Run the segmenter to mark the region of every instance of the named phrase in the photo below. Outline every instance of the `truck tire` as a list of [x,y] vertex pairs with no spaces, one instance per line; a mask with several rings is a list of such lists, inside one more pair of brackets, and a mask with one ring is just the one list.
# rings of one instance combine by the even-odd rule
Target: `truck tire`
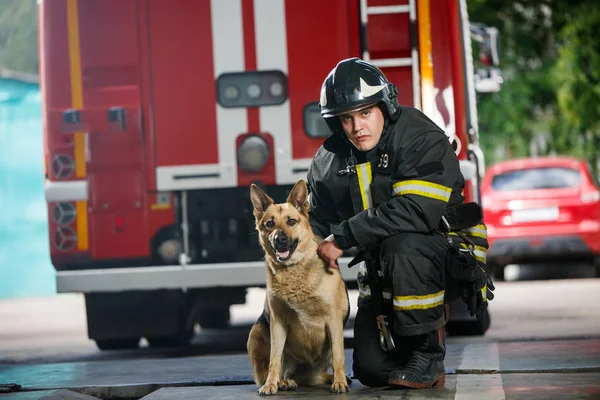
[[200,311],[198,317],[198,322],[203,329],[221,329],[229,327],[230,317],[230,306],[220,306],[218,307],[206,308]]
[[446,330],[449,336],[480,336],[484,335],[489,328],[491,324],[491,318],[489,313],[487,309],[486,309],[485,313],[481,320],[476,320],[476,319],[465,321],[449,321],[446,325]]
[[152,336],[146,338],[151,347],[157,348],[170,347],[184,347],[189,345],[191,340],[194,335],[193,329],[188,331],[179,333],[179,334],[171,336]]
[[114,350],[133,349],[138,348],[139,344],[139,338],[126,338],[122,339],[96,339],[95,342],[97,346],[100,350]]
[[494,264],[492,264],[490,269],[493,277],[494,281],[503,281],[504,279],[504,265]]

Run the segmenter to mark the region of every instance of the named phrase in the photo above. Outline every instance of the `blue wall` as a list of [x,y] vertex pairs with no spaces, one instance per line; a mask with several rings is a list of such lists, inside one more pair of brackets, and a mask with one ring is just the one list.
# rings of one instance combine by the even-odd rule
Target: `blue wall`
[[39,85],[0,77],[0,298],[48,296],[55,294],[55,272],[50,261],[48,242],[47,217],[43,186],[43,150],[40,93]]

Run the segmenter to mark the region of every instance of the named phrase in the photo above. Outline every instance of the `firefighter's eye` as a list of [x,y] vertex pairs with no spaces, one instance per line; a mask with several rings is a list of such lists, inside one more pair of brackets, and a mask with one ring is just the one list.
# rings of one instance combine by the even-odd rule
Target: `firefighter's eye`
[[287,224],[290,226],[293,226],[297,224],[297,220],[291,218],[287,220]]
[[274,220],[270,220],[266,222],[265,225],[267,228],[272,229],[275,225],[275,224]]

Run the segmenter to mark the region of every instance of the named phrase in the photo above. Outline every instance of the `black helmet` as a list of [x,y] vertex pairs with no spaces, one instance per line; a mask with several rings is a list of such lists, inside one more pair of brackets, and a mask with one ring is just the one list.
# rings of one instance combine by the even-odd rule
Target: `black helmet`
[[398,94],[396,86],[388,81],[380,69],[374,65],[358,58],[351,58],[340,61],[328,75],[322,85],[319,104],[321,113],[333,133],[342,129],[338,118],[332,118],[353,110],[362,108],[379,103],[383,103],[383,110],[387,112],[387,116],[395,121],[399,109]]

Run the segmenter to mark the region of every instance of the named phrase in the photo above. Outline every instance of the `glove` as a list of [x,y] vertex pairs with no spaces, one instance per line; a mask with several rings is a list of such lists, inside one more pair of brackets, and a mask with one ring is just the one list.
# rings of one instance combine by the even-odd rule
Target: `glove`
[[470,316],[476,316],[477,320],[481,320],[483,317],[489,301],[491,301],[494,297],[493,291],[496,289],[491,279],[479,263],[474,273],[474,279],[463,286],[461,294],[462,299],[466,304],[469,310]]

